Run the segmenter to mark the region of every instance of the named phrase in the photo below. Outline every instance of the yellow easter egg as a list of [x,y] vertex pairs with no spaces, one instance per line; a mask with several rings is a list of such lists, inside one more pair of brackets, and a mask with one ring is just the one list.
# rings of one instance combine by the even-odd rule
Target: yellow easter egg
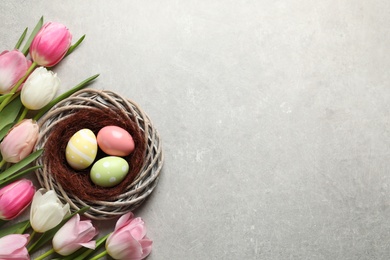
[[86,168],[90,166],[94,162],[97,152],[97,142],[95,134],[91,130],[87,129],[81,129],[72,136],[69,140],[66,149],[66,159],[68,163],[73,169],[77,170],[81,170]]

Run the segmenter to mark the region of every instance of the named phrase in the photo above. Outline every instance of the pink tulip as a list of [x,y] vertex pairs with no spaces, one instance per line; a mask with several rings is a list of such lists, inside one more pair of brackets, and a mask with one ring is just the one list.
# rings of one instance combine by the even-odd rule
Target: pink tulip
[[72,36],[68,29],[62,24],[58,23],[49,22],[44,25],[37,34],[34,38],[30,46],[30,55],[35,63],[36,62],[39,66],[51,67],[55,65],[60,62],[65,55],[71,45]]
[[23,179],[12,183],[0,189],[0,219],[5,220],[10,220],[15,218],[21,214],[29,205],[31,202],[35,192],[35,189],[32,182],[26,179]]
[[8,162],[15,163],[19,162],[26,157],[31,153],[36,142],[38,137],[39,131],[39,127],[37,123],[31,119],[25,119],[13,127],[4,138],[0,146],[0,151],[4,160]]
[[146,258],[150,253],[152,249],[152,241],[146,237],[146,228],[142,219],[138,217],[139,218],[132,218],[135,216],[131,213],[127,213],[120,218],[117,222],[113,233],[108,236],[106,243],[106,249],[108,254],[115,259],[140,260]]
[[52,242],[54,251],[59,254],[65,256],[69,255],[81,248],[81,247],[85,247],[91,249],[95,249],[96,241],[91,241],[98,233],[96,229],[92,224],[90,220],[80,221],[80,216],[77,214],[64,224],[57,232],[54,236]]
[[9,92],[12,88],[26,73],[31,64],[31,63],[20,51],[16,50],[10,51],[5,51],[0,54],[0,94],[5,94]]
[[18,260],[26,260],[30,259],[26,246],[28,242],[29,235],[27,234],[21,235],[23,234],[11,234],[0,238],[0,259],[9,260],[7,259]]

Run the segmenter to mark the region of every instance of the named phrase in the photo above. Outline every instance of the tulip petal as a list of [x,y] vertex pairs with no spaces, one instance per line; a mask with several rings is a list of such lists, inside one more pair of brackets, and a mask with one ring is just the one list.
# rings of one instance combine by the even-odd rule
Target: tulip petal
[[128,212],[130,213],[127,213],[120,217],[117,222],[115,228],[115,230],[117,230],[125,226],[129,223],[130,223],[131,220],[134,216],[132,212]]
[[28,77],[21,91],[21,100],[24,106],[32,110],[39,110],[53,100],[60,85],[60,80],[54,72],[49,71],[44,67],[40,67],[35,69],[33,73]]
[[109,235],[106,241],[106,248],[107,252],[112,258],[117,259],[136,260],[140,260],[148,256],[152,249],[152,241],[146,237],[146,228],[144,222],[141,218],[132,218],[135,216],[131,213],[128,213],[119,218],[116,224],[114,232]]
[[146,233],[147,233],[146,228],[144,225],[144,221],[139,217],[134,219],[133,219],[126,229],[130,230],[132,235],[135,239],[140,240],[145,237]]
[[31,202],[34,192],[35,188],[30,180],[22,179],[23,180],[16,181],[4,187],[0,191],[0,219],[9,220],[14,218],[21,214],[24,210]]
[[31,205],[30,218],[33,216],[31,215],[34,210],[39,204],[43,196],[43,194],[46,190],[44,188],[40,188],[42,189],[37,190],[34,195],[33,200]]
[[41,205],[36,213],[30,221],[32,226],[34,230],[38,232],[42,232],[42,233],[53,228],[59,224],[62,220],[64,216],[62,212],[62,208],[58,207],[59,206],[47,205]]
[[45,189],[40,189],[35,193],[31,207],[30,218],[31,224],[35,231],[40,232],[44,232],[58,225],[62,220],[65,215],[69,213],[69,204],[63,205],[59,200],[53,190],[47,191],[44,195]]
[[57,23],[53,23],[49,22],[44,25],[37,34],[31,44],[30,49],[30,55],[36,63],[42,66],[51,67],[57,64],[65,55],[71,44],[72,36],[69,31],[64,25]]
[[4,160],[8,162],[16,163],[27,157],[32,151],[39,134],[39,128],[38,124],[34,121],[30,119],[27,119],[22,121],[13,127],[8,133],[3,140],[0,145],[0,149]]
[[96,246],[96,241],[90,241],[86,243],[80,243],[79,245],[83,246],[81,247],[85,247],[91,249],[92,249],[94,250]]
[[53,247],[56,251],[65,245],[72,243],[77,237],[78,233],[78,225],[77,227],[80,218],[79,214],[76,214],[75,216],[70,219],[57,231],[52,240]]
[[27,244],[29,235],[27,234],[20,235],[18,234],[13,234],[0,238],[0,255],[8,255],[13,253],[17,250],[24,247]]
[[153,241],[146,238],[139,241],[139,242],[141,246],[143,251],[142,254],[141,259],[142,257],[142,259],[147,257],[151,252],[152,251],[152,247]]
[[10,51],[11,52],[6,51],[0,54],[0,94],[8,93],[18,80],[24,76],[28,68],[28,64],[27,60],[23,54],[16,50]]
[[79,240],[84,241],[88,241],[92,239],[98,234],[98,232],[96,228],[92,225],[91,221],[80,221],[78,228],[78,234]]
[[71,254],[82,247],[86,247],[92,249],[94,249],[96,245],[96,241],[90,241],[97,233],[90,220],[80,221],[80,216],[77,214],[72,218],[59,229],[53,238],[52,242],[54,250],[58,253],[64,256]]
[[113,233],[115,234],[111,240],[107,239],[106,248],[107,251],[109,255],[116,259],[139,259],[142,255],[142,248],[139,242],[135,239],[134,239],[129,231],[125,231],[118,234]]
[[42,197],[40,203],[46,203],[50,204],[58,202],[58,198],[53,190],[48,190],[50,191],[46,191],[43,195],[42,193]]
[[23,212],[25,208],[27,208],[30,203],[33,195],[28,192],[32,191],[33,193],[33,189],[25,189],[28,194],[24,194],[23,192],[18,191],[14,191],[4,195],[0,197],[0,219],[4,219],[8,220],[12,219],[16,217]]

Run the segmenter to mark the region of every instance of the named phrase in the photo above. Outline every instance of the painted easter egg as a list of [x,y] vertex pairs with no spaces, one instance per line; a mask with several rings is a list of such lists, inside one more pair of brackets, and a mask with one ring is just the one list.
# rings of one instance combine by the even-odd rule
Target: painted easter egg
[[126,156],[130,154],[134,150],[135,146],[132,136],[124,129],[120,127],[111,125],[113,126],[105,126],[99,131],[97,135],[97,139],[98,145],[102,151],[109,155],[116,156]]
[[107,156],[95,162],[92,167],[90,173],[90,177],[93,183],[100,186],[105,187],[112,187],[120,183],[126,176],[129,170],[129,165],[126,160],[120,157],[114,156]]
[[97,143],[95,134],[91,130],[87,129],[81,129],[74,134],[69,140],[66,147],[66,159],[68,163],[73,169],[77,170],[81,170],[86,168],[90,166],[94,161],[96,157],[97,151]]

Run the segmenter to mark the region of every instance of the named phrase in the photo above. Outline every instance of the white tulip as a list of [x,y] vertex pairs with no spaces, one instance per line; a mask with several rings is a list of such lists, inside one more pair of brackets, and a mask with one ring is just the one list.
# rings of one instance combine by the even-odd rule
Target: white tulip
[[63,205],[53,190],[46,191],[44,188],[40,188],[35,194],[32,201],[30,213],[30,219],[31,225],[35,232],[42,233],[55,227],[63,220],[66,215],[70,214],[70,208],[68,203],[64,204]]
[[21,101],[25,107],[31,110],[39,110],[50,102],[55,96],[60,85],[60,80],[54,72],[49,71],[44,67],[39,67],[33,71],[33,72],[27,79],[22,88],[21,93]]

